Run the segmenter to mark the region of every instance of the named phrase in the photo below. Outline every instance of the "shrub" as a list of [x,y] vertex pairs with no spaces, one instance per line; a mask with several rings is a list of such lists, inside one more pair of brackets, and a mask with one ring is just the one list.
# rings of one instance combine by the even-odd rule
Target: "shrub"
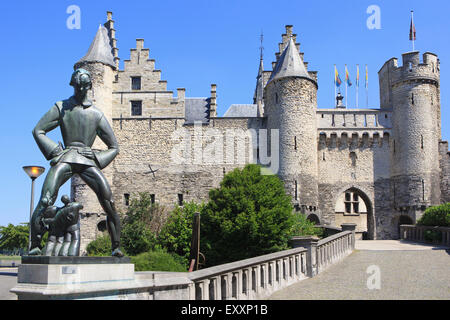
[[177,255],[171,254],[160,248],[156,248],[155,250],[143,253],[131,258],[131,262],[135,264],[135,271],[157,271],[180,272],[186,272],[187,270],[183,263],[183,259]]
[[323,237],[324,233],[323,229],[319,227],[316,227],[314,223],[308,220],[304,214],[294,214],[294,222],[291,233],[292,236],[312,236]]
[[450,227],[450,203],[446,203],[438,206],[431,207],[425,210],[424,214],[417,223],[418,225],[431,226],[439,226]]
[[440,242],[442,239],[442,234],[440,231],[436,230],[425,230],[424,235],[425,240],[431,242]]
[[204,205],[191,202],[189,203],[185,203],[183,207],[176,207],[169,217],[166,224],[162,229],[158,236],[157,241],[159,245],[165,248],[168,252],[175,253],[183,258],[183,262],[185,265],[189,265],[189,259],[192,235],[192,229],[194,214],[203,210]]
[[215,265],[253,257],[281,250],[287,249],[293,223],[291,199],[285,192],[283,183],[276,175],[262,175],[260,165],[247,165],[243,170],[236,169],[226,174],[218,189],[211,190],[209,194],[210,200],[203,211],[201,218],[201,251],[205,254],[207,266]]
[[100,236],[95,240],[90,242],[87,247],[86,249],[88,256],[110,256],[111,254],[111,241],[109,236],[106,232],[104,234]]

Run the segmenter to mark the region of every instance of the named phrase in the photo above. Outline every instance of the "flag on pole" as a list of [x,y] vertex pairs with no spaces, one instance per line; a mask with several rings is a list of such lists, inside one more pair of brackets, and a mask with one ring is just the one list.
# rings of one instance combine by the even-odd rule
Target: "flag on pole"
[[365,88],[368,89],[368,68],[366,64],[366,68],[365,83]]
[[350,79],[349,73],[347,67],[347,65],[345,65],[345,73],[346,71],[345,81],[347,82],[348,86],[352,86],[352,83]]
[[342,82],[339,75],[338,71],[336,67],[336,64],[335,67],[335,84],[337,87],[341,87],[339,86],[343,83]]
[[359,79],[360,75],[359,64],[357,64],[357,68],[356,83],[356,108],[360,107],[359,106]]
[[360,75],[359,64],[357,64],[357,68],[356,83],[356,87],[359,88],[359,81]]
[[413,11],[411,11],[411,18],[410,31],[409,40],[411,41],[415,41],[416,39],[416,30],[413,17]]

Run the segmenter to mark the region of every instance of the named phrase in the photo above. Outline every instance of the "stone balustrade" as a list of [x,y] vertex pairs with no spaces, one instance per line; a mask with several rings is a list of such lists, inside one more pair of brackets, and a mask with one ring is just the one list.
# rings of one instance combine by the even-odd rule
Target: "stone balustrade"
[[302,247],[274,253],[262,256],[216,266],[190,273],[189,279],[195,283],[195,300],[241,300],[262,299],[274,292],[306,278],[307,262],[307,249]]
[[191,273],[189,277],[194,283],[195,300],[236,300],[261,299],[269,296],[274,292],[302,280],[316,275],[328,267],[344,258],[354,250],[355,244],[355,224],[343,224],[341,232],[320,240],[316,237],[294,237],[291,242],[293,249],[204,269]]
[[421,242],[429,242],[425,237],[426,231],[435,231],[440,232],[441,236],[441,241],[435,241],[436,244],[446,245],[450,246],[450,227],[425,226],[417,225],[400,225],[400,239],[405,240]]

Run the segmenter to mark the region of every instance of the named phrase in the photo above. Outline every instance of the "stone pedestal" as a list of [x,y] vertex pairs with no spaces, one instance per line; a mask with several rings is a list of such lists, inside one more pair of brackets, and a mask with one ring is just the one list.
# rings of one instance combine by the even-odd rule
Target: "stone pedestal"
[[126,257],[122,258],[110,257],[58,257],[36,256],[30,256],[26,257],[22,257],[22,262],[18,270],[18,285],[10,290],[17,295],[19,300],[34,300],[71,299],[116,298],[123,291],[135,286],[134,271],[134,265],[130,263],[130,259]]
[[355,234],[356,227],[357,225],[353,223],[343,223],[345,224],[341,224],[342,231],[351,231],[352,233],[352,249],[355,249],[356,233]]

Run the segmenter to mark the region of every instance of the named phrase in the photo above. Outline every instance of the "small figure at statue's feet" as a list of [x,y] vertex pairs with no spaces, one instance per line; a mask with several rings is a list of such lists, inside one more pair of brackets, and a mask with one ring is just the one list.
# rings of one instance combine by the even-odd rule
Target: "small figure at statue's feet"
[[36,248],[31,249],[28,254],[30,256],[37,256],[41,255],[41,251],[39,247],[34,247]]
[[112,254],[112,256],[116,257],[120,257],[119,258],[124,256],[124,255],[119,248],[115,248],[117,249],[113,249]]

